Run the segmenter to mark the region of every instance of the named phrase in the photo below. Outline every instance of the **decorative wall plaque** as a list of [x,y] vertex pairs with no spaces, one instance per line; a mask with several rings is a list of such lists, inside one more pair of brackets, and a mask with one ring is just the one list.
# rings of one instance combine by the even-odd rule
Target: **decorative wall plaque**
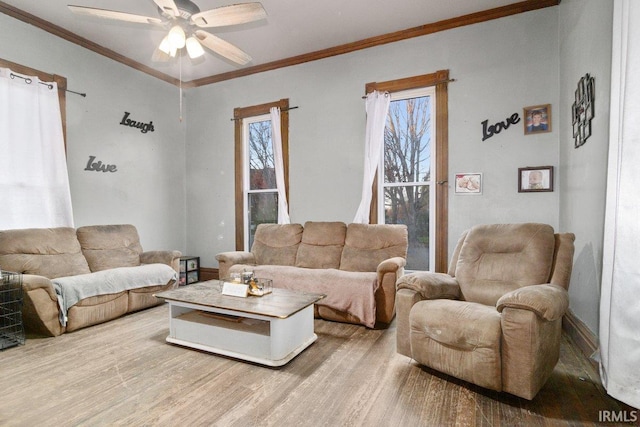
[[136,121],[129,118],[130,114],[129,112],[125,112],[120,124],[126,126],[139,129],[142,133],[153,132],[155,131],[152,120],[148,123],[144,123],[140,121]]
[[572,120],[574,143],[575,148],[582,146],[591,135],[591,121],[594,116],[594,97],[595,83],[594,78],[587,73],[578,83],[575,93],[575,100],[572,106]]

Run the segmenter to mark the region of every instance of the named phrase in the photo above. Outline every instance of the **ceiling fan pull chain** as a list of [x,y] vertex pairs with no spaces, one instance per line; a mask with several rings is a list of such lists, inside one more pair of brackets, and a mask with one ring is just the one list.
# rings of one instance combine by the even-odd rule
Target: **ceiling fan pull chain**
[[181,123],[183,119],[182,114],[182,108],[183,110],[182,103],[182,55],[179,55],[179,107],[180,111],[179,115],[179,119]]

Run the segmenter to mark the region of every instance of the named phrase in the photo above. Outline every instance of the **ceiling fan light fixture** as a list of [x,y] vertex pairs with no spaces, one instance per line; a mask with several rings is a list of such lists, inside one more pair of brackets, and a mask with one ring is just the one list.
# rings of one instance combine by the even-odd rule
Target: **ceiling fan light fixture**
[[178,25],[176,25],[170,29],[168,36],[168,39],[172,46],[177,49],[181,49],[185,46],[185,42],[186,36],[184,30]]
[[186,47],[188,54],[191,59],[195,59],[204,55],[204,50],[199,41],[193,36],[190,36],[186,41]]
[[169,55],[172,49],[172,47],[168,36],[165,36],[162,40],[159,46],[159,50]]

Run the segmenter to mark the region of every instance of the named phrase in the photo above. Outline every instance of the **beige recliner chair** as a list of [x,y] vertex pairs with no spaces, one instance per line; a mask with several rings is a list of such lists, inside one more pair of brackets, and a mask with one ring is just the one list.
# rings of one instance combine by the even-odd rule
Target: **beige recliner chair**
[[465,232],[459,240],[450,264],[448,274],[423,272],[410,273],[398,279],[396,300],[397,320],[397,351],[428,367],[489,389],[507,392],[531,401],[546,382],[558,361],[561,336],[561,320],[568,307],[568,289],[572,267],[575,235],[571,233],[556,234],[550,225],[526,223],[519,224],[478,225]]

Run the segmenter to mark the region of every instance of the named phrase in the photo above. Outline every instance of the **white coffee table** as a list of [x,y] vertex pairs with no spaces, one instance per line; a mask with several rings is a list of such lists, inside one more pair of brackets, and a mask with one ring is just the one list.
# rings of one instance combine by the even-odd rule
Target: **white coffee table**
[[169,303],[170,313],[170,331],[167,342],[269,366],[281,366],[289,362],[317,339],[314,328],[313,304],[324,297],[324,295],[274,288],[272,293],[260,297],[250,296],[246,298],[222,295],[220,280],[211,280],[156,294],[156,297],[164,299]]

